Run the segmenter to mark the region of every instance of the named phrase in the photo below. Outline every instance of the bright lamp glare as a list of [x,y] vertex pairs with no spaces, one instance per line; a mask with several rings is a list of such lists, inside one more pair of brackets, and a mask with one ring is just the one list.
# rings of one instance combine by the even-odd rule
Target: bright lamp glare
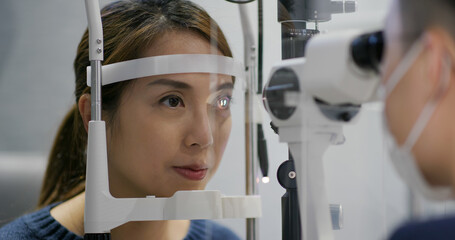
[[263,183],[269,183],[270,179],[269,177],[263,177],[262,180]]

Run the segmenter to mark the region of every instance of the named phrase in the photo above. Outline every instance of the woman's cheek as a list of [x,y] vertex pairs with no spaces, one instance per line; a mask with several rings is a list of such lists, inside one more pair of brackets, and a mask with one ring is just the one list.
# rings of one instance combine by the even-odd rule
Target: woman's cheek
[[228,140],[231,132],[232,124],[232,120],[230,116],[222,125],[221,128],[219,142],[220,140],[220,149],[219,151],[220,159],[223,154],[227,145]]

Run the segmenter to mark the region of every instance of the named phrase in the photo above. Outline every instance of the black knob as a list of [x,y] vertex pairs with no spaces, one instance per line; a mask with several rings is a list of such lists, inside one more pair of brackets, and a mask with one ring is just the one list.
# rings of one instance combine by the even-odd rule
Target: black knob
[[286,160],[288,161],[283,162],[278,169],[277,175],[278,181],[283,188],[288,189],[296,189],[297,187],[296,174],[295,170],[294,161],[290,160]]

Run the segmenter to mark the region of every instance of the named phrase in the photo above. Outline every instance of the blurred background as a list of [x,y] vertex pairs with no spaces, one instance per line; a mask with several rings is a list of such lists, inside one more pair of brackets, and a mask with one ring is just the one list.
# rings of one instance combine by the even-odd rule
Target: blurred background
[[[74,103],[74,76],[72,65],[77,46],[87,25],[83,1],[33,0],[3,0],[0,4],[0,189],[0,226],[23,214],[34,210],[45,168],[47,155],[54,140],[54,136],[63,117]],[[397,176],[389,161],[382,134],[380,104],[364,105],[358,120],[344,127],[346,144],[330,147],[323,159],[325,166],[329,202],[342,205],[344,212],[344,228],[335,232],[335,240],[385,239],[388,234],[411,215],[409,206],[410,196],[409,191]],[[218,189],[228,195],[242,195],[245,191],[244,162],[245,157],[242,83],[237,83],[233,108],[233,131],[219,171],[209,185],[208,189]],[[269,169],[270,182],[266,184],[260,183],[259,190],[263,203],[263,216],[259,221],[260,239],[271,240],[281,239],[281,197],[285,191],[277,182],[276,173],[278,166],[287,159],[287,146],[279,142],[276,135],[267,126],[264,133],[268,141]],[[318,24],[321,32],[357,28],[367,30],[377,30],[383,26],[390,0],[359,0],[357,13],[334,15],[330,22]],[[237,5],[223,0],[193,0],[208,11],[220,25],[227,37],[236,58],[243,61],[243,39]],[[281,36],[280,25],[277,21],[277,0],[265,0],[264,5],[264,84],[269,74],[271,67],[281,59]],[[453,203],[430,203],[419,198],[421,217],[427,218],[453,212]],[[223,220],[221,222],[229,226],[245,239],[245,220]],[[257,3],[247,4],[255,30],[257,25]],[[266,113],[262,113],[265,127],[270,121]],[[111,1],[101,1],[102,6]]]

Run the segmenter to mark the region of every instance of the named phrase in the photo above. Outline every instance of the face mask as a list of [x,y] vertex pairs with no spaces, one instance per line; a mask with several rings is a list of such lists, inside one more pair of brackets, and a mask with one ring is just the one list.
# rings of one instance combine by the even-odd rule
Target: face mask
[[[434,200],[445,200],[451,198],[453,194],[450,187],[440,187],[432,186],[426,181],[418,167],[414,155],[413,157],[412,149],[430,120],[442,96],[442,93],[447,89],[450,78],[450,67],[451,65],[450,58],[446,57],[443,61],[442,69],[443,73],[440,80],[439,94],[434,98],[427,102],[407,137],[405,142],[402,146],[398,146],[395,139],[388,128],[386,117],[382,114],[385,136],[389,151],[390,157],[400,177],[409,185],[411,189],[422,194],[426,198]],[[423,50],[423,42],[420,40],[414,44],[394,71],[390,76],[385,86],[381,85],[382,89],[382,95],[384,102],[398,83],[404,76]]]

